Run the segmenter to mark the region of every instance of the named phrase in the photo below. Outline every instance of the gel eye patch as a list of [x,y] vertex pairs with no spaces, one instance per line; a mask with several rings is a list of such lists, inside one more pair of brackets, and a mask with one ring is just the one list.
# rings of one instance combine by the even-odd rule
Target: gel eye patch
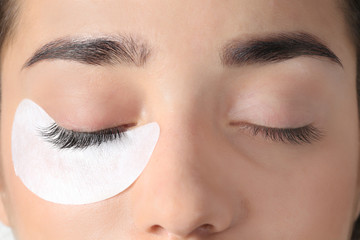
[[19,105],[16,111],[12,131],[12,156],[15,173],[29,190],[41,198],[54,203],[75,205],[80,204],[87,204],[101,201],[113,197],[128,188],[139,176],[145,168],[150,159],[159,137],[160,131],[159,125],[155,122],[144,125],[124,132],[122,137],[96,145],[92,145],[82,149],[74,148],[59,148],[44,138],[41,134],[41,129],[47,128],[56,122],[40,107],[30,99],[25,99]]

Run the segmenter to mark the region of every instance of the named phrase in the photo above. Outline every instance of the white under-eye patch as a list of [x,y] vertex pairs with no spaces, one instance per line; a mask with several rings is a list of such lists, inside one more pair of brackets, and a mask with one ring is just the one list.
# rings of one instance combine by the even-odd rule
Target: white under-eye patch
[[146,166],[151,156],[159,137],[160,131],[159,125],[155,122],[151,123],[126,131],[120,139],[115,139],[98,144],[90,145],[85,148],[65,148],[61,149],[45,139],[41,132],[56,122],[39,106],[29,99],[25,99],[19,105],[15,115],[12,132],[12,156],[15,172],[27,188],[42,199],[59,204],[87,204],[101,201],[117,195],[129,187],[139,176]]

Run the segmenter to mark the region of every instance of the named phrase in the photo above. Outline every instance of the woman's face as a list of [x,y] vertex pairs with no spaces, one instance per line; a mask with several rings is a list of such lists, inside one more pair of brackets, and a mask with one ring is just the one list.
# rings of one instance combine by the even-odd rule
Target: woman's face
[[[18,239],[86,240],[95,239],[197,239],[236,240],[241,239],[344,240],[350,238],[352,224],[358,214],[357,206],[359,191],[358,175],[359,161],[359,138],[355,76],[356,72],[355,50],[348,34],[341,10],[334,0],[246,0],[208,1],[178,0],[165,1],[95,0],[25,0],[20,2],[21,9],[15,37],[3,54],[1,69],[2,87],[1,129],[2,201],[5,209],[1,219],[12,227]],[[27,189],[19,177],[15,175],[11,149],[12,127],[17,106],[25,98],[35,101],[62,127],[76,131],[94,131],[127,124],[143,125],[155,121],[160,125],[160,136],[148,164],[134,183],[124,191],[111,198],[90,204],[66,205],[45,201]],[[97,38],[121,39],[123,36],[140,49],[131,52],[136,56],[110,63],[88,64],[90,51],[84,46],[75,60],[75,49],[65,49],[66,57],[51,49],[30,66],[23,67],[38,49],[57,39],[88,39],[92,45]],[[284,128],[301,128],[279,132],[275,129],[267,130],[261,127]]]

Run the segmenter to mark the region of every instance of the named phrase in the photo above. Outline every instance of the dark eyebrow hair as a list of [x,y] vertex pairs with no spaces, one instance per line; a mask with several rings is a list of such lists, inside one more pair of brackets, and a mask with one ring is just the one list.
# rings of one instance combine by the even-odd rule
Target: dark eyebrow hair
[[302,56],[319,57],[325,58],[340,65],[342,68],[343,66],[339,58],[315,36],[311,34],[302,32],[287,32],[285,33],[280,33],[272,34],[261,37],[251,39],[247,41],[239,40],[232,40],[225,45],[221,53],[221,61],[224,66],[239,66],[253,64],[257,64],[274,63],[283,61]]
[[130,36],[104,36],[106,37],[80,38],[60,38],[46,44],[37,50],[26,62],[23,66],[23,68],[29,67],[40,61],[52,59],[58,59],[75,61],[86,64],[95,65],[101,65],[121,63],[126,63],[138,66],[143,66],[146,62],[150,54],[150,50],[147,44],[142,41],[136,40]]
[[[74,38],[65,37],[57,39],[46,44],[38,49],[24,64],[23,68],[29,67],[40,61],[56,59],[75,61],[86,64],[95,65],[110,65],[122,63],[132,64],[136,66],[144,66],[152,51],[144,40],[137,40],[130,36],[119,35],[119,36],[86,37]],[[257,64],[274,63],[283,61],[302,56],[321,57],[329,60],[343,66],[339,58],[315,36],[311,34],[302,32],[287,32],[283,33],[278,33],[252,38],[249,40],[231,40],[223,47],[220,55],[223,66],[240,66],[252,64]]]

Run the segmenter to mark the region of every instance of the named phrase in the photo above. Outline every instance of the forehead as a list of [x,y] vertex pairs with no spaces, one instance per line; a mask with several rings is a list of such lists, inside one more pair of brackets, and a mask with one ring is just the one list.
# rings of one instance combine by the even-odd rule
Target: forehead
[[[21,24],[23,33],[33,34],[40,33],[42,38],[51,37],[55,35],[65,35],[75,33],[100,31],[105,32],[111,32],[120,31],[124,32],[135,31],[153,35],[170,34],[175,34],[178,38],[189,33],[200,37],[213,36],[214,32],[223,37],[229,31],[237,31],[241,34],[260,32],[286,30],[308,30],[328,32],[333,31],[334,25],[339,25],[340,11],[335,0],[211,0],[207,1],[189,0],[108,0],[104,1],[96,0],[23,0],[22,5],[22,19]],[[333,28],[328,28],[330,23]]]
[[[203,55],[221,45],[227,40],[234,38],[245,38],[264,33],[292,31],[300,31],[312,33],[321,39],[337,52],[343,52],[342,44],[346,35],[342,13],[336,0],[211,0],[207,1],[189,0],[93,0],[22,0],[21,7],[20,22],[15,40],[16,48],[16,58],[27,58],[38,48],[42,45],[57,38],[68,36],[72,36],[125,33],[134,36],[140,35],[144,39],[149,40],[151,46],[156,47],[179,58],[199,53]],[[331,39],[332,43],[328,43],[327,39]]]

